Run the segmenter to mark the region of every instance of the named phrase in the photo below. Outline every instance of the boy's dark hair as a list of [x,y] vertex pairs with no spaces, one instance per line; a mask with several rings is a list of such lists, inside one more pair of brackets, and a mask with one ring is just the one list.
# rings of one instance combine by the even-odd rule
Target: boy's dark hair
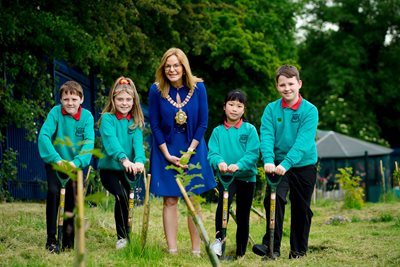
[[83,90],[80,84],[76,82],[71,80],[66,82],[62,85],[61,86],[59,90],[60,97],[61,97],[63,93],[67,93],[74,94],[78,95],[82,100],[83,98]]
[[[224,106],[225,108],[226,103],[229,101],[237,101],[241,103],[246,107],[247,103],[247,98],[246,94],[242,91],[238,89],[235,89],[229,92],[228,93],[224,101],[223,107]],[[223,119],[222,123],[227,120],[227,118],[224,110],[223,113]],[[245,117],[244,113],[242,117],[243,121],[247,121],[245,118]]]
[[297,77],[296,78],[299,82],[300,80],[300,75],[298,70],[295,66],[289,65],[284,65],[280,67],[279,67],[276,72],[275,81],[278,82],[278,79],[281,75],[287,78]]

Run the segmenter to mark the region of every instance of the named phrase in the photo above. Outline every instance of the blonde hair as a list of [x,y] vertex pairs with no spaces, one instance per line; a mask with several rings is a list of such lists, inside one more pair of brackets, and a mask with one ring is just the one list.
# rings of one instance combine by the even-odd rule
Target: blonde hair
[[[133,124],[129,126],[130,129],[134,129],[139,126],[140,127],[144,127],[144,116],[140,104],[140,99],[135,86],[132,80],[121,75],[115,82],[111,90],[110,90],[108,99],[106,104],[101,114],[108,113],[115,114],[116,112],[115,104],[114,99],[118,94],[122,92],[126,92],[133,97],[133,106],[130,113],[134,120]],[[99,127],[101,123],[101,117],[99,121]]]
[[184,86],[188,87],[192,94],[198,82],[203,82],[203,79],[197,77],[192,74],[190,66],[189,61],[186,55],[181,49],[173,47],[167,50],[164,54],[156,71],[155,78],[155,82],[157,85],[158,89],[161,93],[161,94],[165,99],[168,95],[170,86],[170,83],[165,73],[165,65],[167,60],[170,56],[175,55],[179,61],[183,68],[183,74],[182,78]]
[[78,83],[74,81],[70,80],[72,81],[68,81],[61,85],[60,89],[59,90],[60,97],[62,97],[62,94],[66,94],[68,93],[78,95],[82,100],[83,98],[83,91],[82,86]]

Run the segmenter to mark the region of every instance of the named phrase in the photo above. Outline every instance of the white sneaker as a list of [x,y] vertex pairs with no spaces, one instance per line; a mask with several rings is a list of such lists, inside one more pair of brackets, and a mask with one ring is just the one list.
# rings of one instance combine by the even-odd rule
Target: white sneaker
[[220,239],[216,239],[212,245],[211,246],[211,247],[216,255],[219,256],[223,255],[222,254],[222,243]]
[[116,249],[121,249],[127,246],[128,244],[128,240],[126,239],[119,239],[116,243]]

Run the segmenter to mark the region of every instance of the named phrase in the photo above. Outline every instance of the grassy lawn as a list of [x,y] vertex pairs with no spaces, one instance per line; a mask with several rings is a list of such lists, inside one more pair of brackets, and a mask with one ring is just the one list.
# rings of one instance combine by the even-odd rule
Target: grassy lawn
[[[280,258],[276,261],[265,262],[259,257],[252,253],[250,244],[245,258],[233,262],[221,261],[222,266],[400,266],[400,202],[368,204],[361,210],[343,210],[340,202],[321,200],[313,205],[314,214],[309,243],[309,252],[307,257],[295,260],[288,260],[289,242],[290,211],[286,215],[284,234]],[[112,203],[85,208],[86,228],[86,266],[211,266],[203,246],[201,259],[192,256],[189,236],[185,217],[186,208],[183,202],[180,203],[180,220],[178,242],[179,253],[175,255],[167,255],[162,223],[162,199],[152,198],[149,230],[146,250],[141,252],[139,239],[143,210],[141,206],[134,208],[134,219],[133,242],[125,249],[117,251],[115,247],[116,238]],[[45,203],[13,202],[15,203],[0,203],[0,266],[73,266],[75,253],[70,251],[59,254],[50,254],[44,249],[46,236],[45,211]],[[205,204],[203,208],[203,220],[210,239],[214,239],[214,218],[215,204]],[[256,242],[260,242],[265,230],[265,221],[252,212],[250,234]],[[233,255],[235,250],[235,224],[232,219],[228,225],[227,254]],[[347,220],[340,222],[339,217]]]

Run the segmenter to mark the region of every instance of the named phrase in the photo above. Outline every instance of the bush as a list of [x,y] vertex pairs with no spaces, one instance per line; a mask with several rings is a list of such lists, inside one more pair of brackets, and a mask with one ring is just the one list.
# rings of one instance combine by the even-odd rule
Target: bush
[[400,170],[396,168],[393,173],[393,186],[397,186],[400,187]]
[[344,202],[344,208],[353,209],[353,208],[357,209],[361,209],[364,205],[363,197],[364,195],[363,189],[360,186],[361,177],[352,175],[353,172],[351,166],[346,168],[340,168],[337,170],[341,173],[335,175],[337,179],[338,177],[338,181],[341,187],[345,191]]
[[16,163],[17,165],[17,151],[15,151],[11,148],[8,149],[4,151],[2,159],[0,161],[0,201],[11,201],[12,197],[9,191],[9,182],[18,180],[17,179],[17,172],[18,174]]

